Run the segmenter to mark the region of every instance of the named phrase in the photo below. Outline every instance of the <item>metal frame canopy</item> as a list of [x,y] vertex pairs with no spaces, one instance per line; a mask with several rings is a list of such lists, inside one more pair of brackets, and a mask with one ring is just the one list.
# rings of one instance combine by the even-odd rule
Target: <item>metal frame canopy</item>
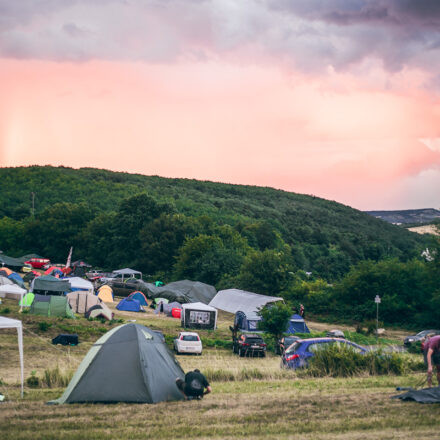
[[0,328],[16,328],[18,335],[18,341],[20,361],[21,377],[21,397],[23,397],[24,385],[24,373],[23,350],[23,342],[22,323],[21,321],[0,316]]

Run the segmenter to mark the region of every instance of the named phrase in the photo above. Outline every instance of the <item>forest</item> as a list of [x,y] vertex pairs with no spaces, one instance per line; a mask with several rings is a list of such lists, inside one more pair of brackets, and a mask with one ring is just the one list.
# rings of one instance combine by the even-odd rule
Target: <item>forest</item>
[[316,313],[329,314],[360,320],[371,318],[375,309],[370,304],[376,293],[385,296],[384,304],[392,304],[386,315],[388,323],[406,324],[409,316],[423,323],[436,322],[433,313],[423,312],[422,307],[427,303],[435,305],[440,301],[438,261],[426,262],[420,255],[424,248],[434,249],[439,244],[431,237],[421,236],[339,203],[310,195],[297,194],[271,188],[147,176],[87,168],[76,169],[46,166],[0,168],[0,249],[7,255],[16,257],[32,252],[49,258],[54,262],[65,262],[70,246],[74,248],[74,259],[83,259],[94,266],[107,270],[124,267],[132,267],[142,271],[148,279],[160,279],[166,282],[179,279],[199,280],[214,285],[218,289],[235,287],[270,295],[281,295],[291,302],[302,302]]

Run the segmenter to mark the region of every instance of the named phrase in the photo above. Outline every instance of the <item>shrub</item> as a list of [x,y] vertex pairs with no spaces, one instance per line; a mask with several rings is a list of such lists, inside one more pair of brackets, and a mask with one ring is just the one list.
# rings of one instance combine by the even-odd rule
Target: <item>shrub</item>
[[405,362],[405,358],[401,354],[395,353],[386,353],[381,350],[368,352],[365,354],[358,353],[348,346],[335,344],[329,344],[320,350],[316,351],[314,356],[309,361],[309,367],[303,370],[297,371],[301,375],[320,377],[328,376],[333,377],[345,377],[356,376],[364,374],[375,375],[381,375],[390,374],[401,375],[410,369],[410,362]]
[[7,307],[3,308],[0,312],[0,313],[4,315],[9,314],[11,310]]
[[58,365],[52,369],[46,369],[41,380],[41,385],[45,387],[52,388],[59,388],[66,387],[69,383],[73,375],[73,371],[68,371],[64,373],[61,372]]
[[38,327],[40,331],[45,332],[52,326],[52,323],[49,323],[45,321],[43,321],[38,323]]
[[28,387],[33,388],[37,388],[40,384],[39,378],[36,376],[36,372],[35,370],[31,372],[31,376],[30,376],[26,379],[26,383]]

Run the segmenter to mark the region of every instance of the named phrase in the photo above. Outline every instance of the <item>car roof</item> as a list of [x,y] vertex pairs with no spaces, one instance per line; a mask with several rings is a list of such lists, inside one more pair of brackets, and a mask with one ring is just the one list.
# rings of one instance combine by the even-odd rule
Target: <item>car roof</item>
[[198,337],[198,333],[196,332],[187,332],[184,331],[179,333],[181,335],[197,335]]

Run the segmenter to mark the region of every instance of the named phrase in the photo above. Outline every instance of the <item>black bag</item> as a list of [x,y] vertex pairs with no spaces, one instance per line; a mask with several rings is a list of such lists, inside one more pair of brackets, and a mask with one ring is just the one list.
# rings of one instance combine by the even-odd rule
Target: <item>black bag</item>
[[52,344],[56,345],[59,344],[66,346],[68,345],[75,346],[79,343],[77,334],[59,334],[59,335],[52,339]]

